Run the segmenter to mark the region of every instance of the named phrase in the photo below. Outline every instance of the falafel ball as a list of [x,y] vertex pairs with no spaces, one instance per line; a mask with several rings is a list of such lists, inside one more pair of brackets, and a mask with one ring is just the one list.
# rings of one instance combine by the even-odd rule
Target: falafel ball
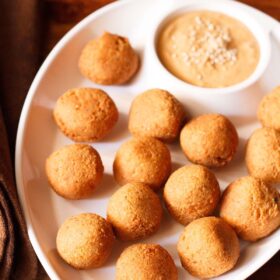
[[131,182],[137,182],[147,184],[154,190],[158,190],[166,181],[171,171],[171,157],[167,146],[157,139],[150,137],[135,137],[122,144],[118,151],[117,151],[113,165],[114,176],[117,182],[121,185]]
[[230,224],[241,238],[248,241],[255,241],[268,235],[280,226],[280,196],[278,192],[274,187],[267,184],[261,180],[250,176],[246,176],[236,180],[228,186],[223,195],[220,210],[220,216]]
[[180,237],[177,245],[177,249],[183,266],[186,270],[194,276],[200,278],[210,278],[218,276],[228,271],[234,267],[239,257],[240,252],[239,241],[235,232],[225,221],[220,218],[214,217],[205,217],[193,221],[186,227]]
[[177,269],[172,258],[169,254],[164,248],[159,245],[155,244],[134,244],[125,249],[117,261],[116,268],[116,280],[126,280],[130,279],[145,280],[153,280],[157,279],[164,280],[178,280],[178,274]]
[[47,158],[45,167],[48,180],[53,190],[59,195],[67,199],[81,199],[90,197],[102,180],[104,168],[99,154],[92,146],[85,144],[72,144],[63,147],[54,152]]
[[270,93],[264,96],[259,105],[258,112],[258,118],[264,127],[268,127],[273,128],[279,131],[280,131],[280,87],[277,87]]
[[250,137],[247,145],[246,154],[245,158],[247,167],[249,174],[266,182],[271,183],[280,183],[280,132],[275,130],[271,128],[260,128],[255,131]]
[[107,210],[107,220],[111,223],[118,238],[124,241],[131,241],[141,239],[149,236],[155,233],[159,229],[162,218],[163,211],[159,197],[152,191],[150,187],[141,183],[129,183],[116,191],[109,200],[109,204]]
[[58,252],[64,261],[76,269],[88,269],[102,266],[106,261],[111,253],[115,238],[110,224],[103,218],[98,215],[90,213],[84,213],[69,218],[62,224],[57,234],[56,243]]
[[[180,131],[184,118],[184,111],[180,102],[171,94],[167,91],[160,89],[151,89],[137,96],[134,100],[131,106],[129,116],[129,124],[128,126],[131,133],[136,136],[147,136],[154,137],[165,142],[171,142],[176,139]],[[144,122],[143,120],[143,116],[148,116]]]
[[88,142],[100,140],[102,139],[110,132],[117,122],[118,118],[118,111],[114,102],[107,93],[100,89],[92,88],[76,88],[69,90],[59,97],[56,103],[53,114],[55,121],[61,132],[74,141],[81,142]]
[[234,126],[225,116],[217,114],[206,114],[193,119],[185,125],[181,132],[180,141],[182,149],[188,159],[194,163],[203,165],[209,167],[219,167],[228,164],[232,159],[237,150],[238,142],[238,135]]
[[198,218],[211,215],[215,209],[219,201],[220,195],[220,191],[219,184],[214,174],[208,168],[198,165],[188,165],[178,169],[173,173],[171,175],[165,185],[163,195],[165,203],[170,214],[181,224],[185,225]]
[[99,84],[106,85],[123,84],[129,81],[134,75],[138,69],[139,64],[139,60],[138,56],[132,47],[127,38],[106,32],[103,35],[88,42],[83,49],[79,59],[79,67],[81,74],[93,82]]

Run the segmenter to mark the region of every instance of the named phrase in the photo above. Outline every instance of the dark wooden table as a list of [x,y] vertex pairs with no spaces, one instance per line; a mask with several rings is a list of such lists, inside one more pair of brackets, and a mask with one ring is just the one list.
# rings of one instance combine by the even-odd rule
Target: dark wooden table
[[[107,3],[113,2],[115,0],[45,0],[47,5],[46,6],[48,21],[46,28],[46,34],[43,55],[46,55],[60,38],[79,21],[88,14]],[[280,280],[280,252],[279,252],[260,269],[248,279],[251,280]],[[270,15],[280,21],[280,0],[242,0],[239,2],[242,2],[252,6]],[[280,77],[279,79],[279,85],[280,83]]]

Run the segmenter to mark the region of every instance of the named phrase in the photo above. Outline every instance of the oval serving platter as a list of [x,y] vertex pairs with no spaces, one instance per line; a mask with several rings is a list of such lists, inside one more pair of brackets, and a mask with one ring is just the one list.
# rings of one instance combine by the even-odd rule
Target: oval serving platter
[[[185,96],[181,85],[169,77],[165,70],[160,70],[156,58],[151,55],[151,26],[159,25],[159,19],[168,12],[194,4],[208,5],[210,1],[200,0],[191,1],[187,0],[122,0],[109,5],[90,15],[66,34],[49,55],[37,74],[28,93],[22,112],[18,130],[16,149],[16,176],[18,192],[27,223],[29,237],[38,257],[51,279],[114,279],[115,262],[123,249],[130,244],[117,242],[112,255],[103,267],[86,271],[78,271],[65,264],[56,252],[55,238],[57,230],[64,220],[70,216],[84,212],[94,212],[105,217],[108,199],[118,187],[112,176],[112,165],[115,153],[121,143],[130,137],[127,127],[128,111],[133,97],[149,88],[157,87],[169,90],[180,100],[192,116],[213,111],[227,115],[238,129],[240,143],[237,155],[228,166],[214,171],[218,178],[222,189],[235,179],[247,174],[244,162],[244,150],[246,141],[255,128],[260,126],[256,119],[255,112],[258,103],[263,95],[279,84],[280,38],[280,24],[276,21],[263,13],[243,4],[227,0],[211,0],[211,10],[222,4],[228,6],[233,5],[249,14],[263,26],[271,42],[271,56],[268,67],[258,82],[258,92],[248,88],[250,99],[238,104],[222,101],[222,95],[216,94],[206,96],[200,103],[191,92]],[[120,119],[113,131],[104,141],[92,144],[100,153],[106,171],[101,185],[92,198],[79,201],[68,201],[56,195],[49,187],[44,169],[45,159],[53,151],[71,142],[57,128],[52,117],[52,110],[58,97],[68,89],[82,86],[102,88],[113,98],[120,112]],[[137,75],[129,84],[121,86],[102,86],[94,84],[82,77],[78,70],[77,63],[80,52],[87,41],[103,33],[107,31],[128,37],[131,43],[140,55],[141,67]],[[241,242],[241,256],[235,268],[229,272],[215,279],[226,280],[245,279],[271,258],[280,248],[280,229],[268,237],[254,243]],[[176,250],[176,244],[183,227],[171,219],[166,210],[163,222],[158,233],[142,242],[158,243],[167,249],[174,259],[179,273],[179,279],[196,279],[182,269]],[[172,155],[173,169],[188,163],[177,143],[169,146]],[[212,105],[207,108],[207,102]]]

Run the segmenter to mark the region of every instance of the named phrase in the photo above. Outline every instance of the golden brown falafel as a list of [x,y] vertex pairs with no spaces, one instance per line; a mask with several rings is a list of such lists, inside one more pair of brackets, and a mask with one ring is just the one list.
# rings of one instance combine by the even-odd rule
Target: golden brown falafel
[[182,264],[185,269],[194,276],[201,278],[210,278],[218,276],[228,271],[234,267],[239,257],[240,250],[239,247],[239,242],[236,234],[232,228],[227,223],[221,219],[216,217],[205,217],[193,221],[186,227],[180,237],[177,247]]
[[215,209],[219,201],[220,195],[220,191],[219,184],[214,174],[208,168],[198,165],[188,165],[178,169],[170,176],[165,185],[163,194],[165,203],[170,214],[181,224],[185,225],[194,220],[206,216],[211,215]]
[[273,128],[279,131],[280,131],[280,87],[277,87],[270,93],[264,96],[259,105],[258,112],[258,118],[264,127],[268,127]]
[[[129,129],[132,134],[136,136],[147,136],[154,137],[165,142],[171,142],[176,139],[180,131],[184,118],[184,111],[182,106],[178,100],[171,94],[167,91],[160,89],[151,89],[137,96],[134,100],[131,106],[129,116]],[[143,121],[143,117],[145,117],[145,121]]]
[[49,183],[55,192],[61,196],[68,199],[82,199],[91,196],[103,177],[103,165],[100,156],[96,150],[89,145],[83,144],[74,144],[65,146],[54,152],[47,158],[45,168]]
[[255,241],[268,235],[280,226],[280,196],[277,190],[273,187],[258,179],[248,176],[238,179],[228,186],[223,195],[221,203],[220,216],[230,224],[241,238],[248,241]]
[[280,181],[280,132],[275,130],[271,128],[260,128],[255,131],[251,136],[248,141],[245,158],[247,167],[249,174],[266,182],[271,183],[279,183]]
[[123,251],[118,260],[116,266],[116,280],[122,280],[135,279],[136,276],[138,280],[178,280],[178,273],[175,265],[173,260],[167,251],[159,245],[153,244],[134,244]]
[[69,90],[61,96],[59,98],[56,103],[54,111],[54,118],[60,130],[68,137],[74,141],[83,142],[96,141],[102,139],[109,133],[116,123],[118,119],[118,111],[114,102],[103,90],[90,88],[77,88]]
[[238,135],[234,126],[225,116],[217,114],[206,114],[193,119],[185,125],[181,132],[180,139],[181,146],[183,151],[189,160],[197,164],[200,164],[209,167],[219,167],[228,164],[232,159],[237,150],[238,142]]
[[103,218],[98,215],[90,213],[84,213],[69,218],[62,224],[57,234],[56,243],[58,252],[62,259],[74,268],[81,269],[86,269],[100,267],[105,263],[111,253],[115,238],[110,224]]
[[155,233],[159,228],[162,218],[163,211],[159,197],[153,192],[149,186],[141,183],[129,183],[116,191],[109,200],[107,211],[107,220],[111,223],[118,238],[124,241],[129,241],[141,239],[149,236]]
[[139,65],[139,60],[138,56],[130,44],[127,38],[118,35],[105,32],[102,36],[94,39],[87,43],[83,49],[79,59],[79,67],[81,74],[95,83],[105,85],[123,84],[130,80],[137,70]]
[[154,190],[158,190],[166,181],[171,171],[171,157],[168,148],[161,142],[155,138],[147,137],[133,137],[133,138],[122,144],[116,154],[113,166],[114,176],[117,182],[121,185],[123,185],[129,182],[140,182],[149,185]]

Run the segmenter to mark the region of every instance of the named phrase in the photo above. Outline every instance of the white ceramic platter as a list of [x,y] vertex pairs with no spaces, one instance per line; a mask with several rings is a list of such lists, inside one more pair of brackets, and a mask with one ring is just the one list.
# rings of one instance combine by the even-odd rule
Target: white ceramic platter
[[[262,95],[280,83],[279,75],[280,69],[280,27],[279,23],[261,12],[242,4],[226,0],[197,0],[193,1],[167,0],[123,0],[112,4],[92,14],[75,27],[57,44],[40,69],[28,93],[19,124],[16,151],[16,176],[19,195],[26,219],[30,240],[42,264],[52,279],[114,279],[114,266],[117,258],[127,244],[117,243],[109,260],[102,268],[85,271],[76,271],[62,261],[56,251],[55,240],[57,230],[64,220],[70,216],[83,212],[95,212],[105,217],[108,199],[117,188],[112,176],[112,165],[115,152],[122,142],[130,137],[127,128],[127,120],[130,103],[134,96],[149,88],[156,87],[168,89],[180,99],[190,114],[195,115],[214,111],[225,114],[231,119],[238,129],[240,140],[238,153],[234,160],[225,168],[214,170],[223,189],[233,180],[247,173],[243,161],[245,141],[254,129],[259,126],[255,116],[256,107]],[[160,69],[155,57],[151,55],[152,31],[162,15],[179,7],[190,5],[194,2],[215,10],[221,6],[231,9],[231,5],[254,18],[262,25],[268,35],[272,46],[269,66],[258,82],[257,88],[247,90],[241,99],[232,99],[235,93],[226,96],[221,93],[205,93],[198,95],[183,83],[171,78],[167,71]],[[141,56],[141,67],[136,77],[128,85],[100,87],[110,94],[120,111],[120,119],[113,131],[104,141],[92,144],[101,155],[105,168],[105,174],[102,184],[91,199],[76,201],[68,201],[56,195],[50,188],[47,182],[44,170],[45,159],[54,150],[72,142],[59,132],[52,118],[52,110],[58,97],[70,88],[86,86],[93,87],[97,86],[82,77],[77,68],[77,61],[82,48],[87,41],[101,34],[104,30],[126,36]],[[280,248],[280,229],[268,237],[258,242],[251,244],[241,242],[242,252],[236,268],[216,279],[245,279],[272,257]],[[177,239],[184,227],[174,222],[166,212],[164,220],[158,233],[143,242],[159,243],[170,252],[178,268],[180,279],[194,279],[181,267],[176,250]],[[174,169],[188,163],[177,143],[168,146],[171,150]]]

